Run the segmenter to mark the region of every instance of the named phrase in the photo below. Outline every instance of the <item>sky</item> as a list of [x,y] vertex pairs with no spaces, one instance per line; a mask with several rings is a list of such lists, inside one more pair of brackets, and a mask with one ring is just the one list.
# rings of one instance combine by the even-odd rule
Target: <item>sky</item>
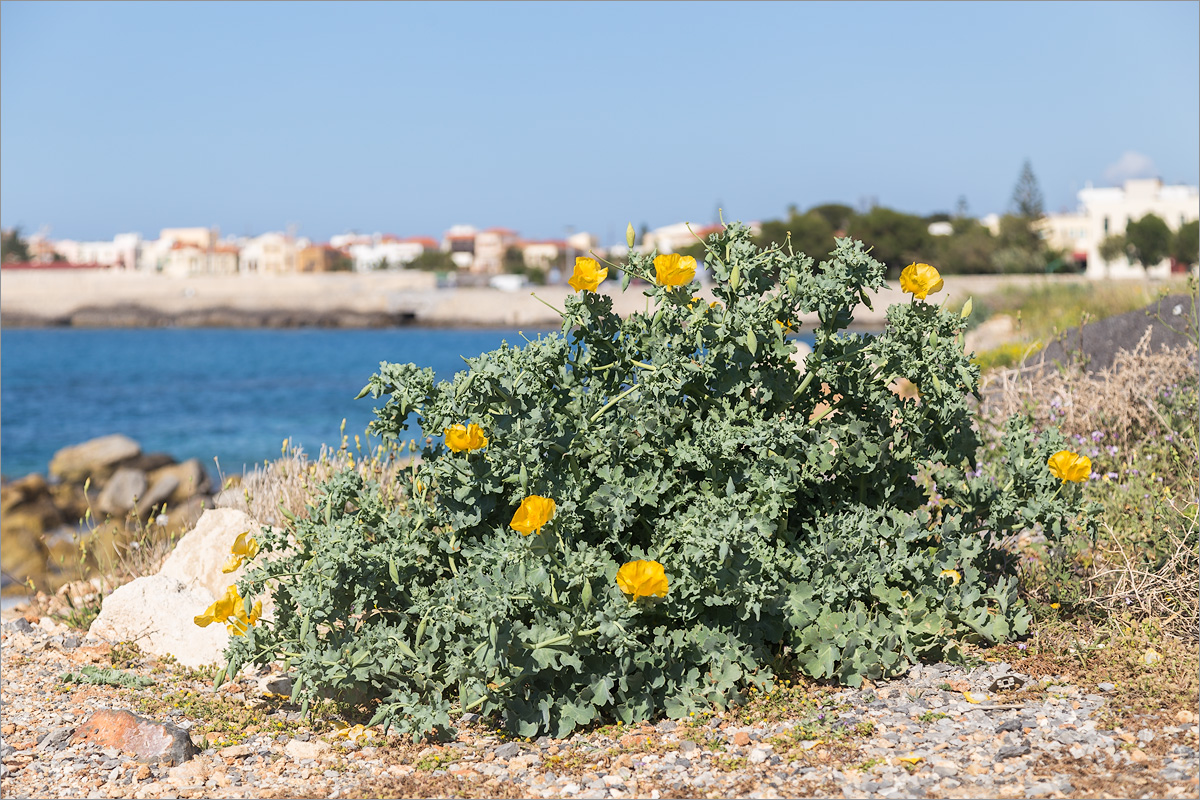
[[1168,183],[1200,184],[1200,2],[936,3],[618,3],[110,3],[2,2],[0,6],[0,225],[62,238],[100,240],[127,231],[155,238],[162,227],[219,226],[223,234],[250,235],[289,227],[316,241],[346,231],[440,236],[450,225],[505,226],[529,238],[562,238],[570,230],[589,230],[606,245],[623,240],[625,226],[714,221],[719,206],[726,220],[765,220],[825,202],[874,203],[919,215],[954,210],[961,196],[974,216],[1006,211],[1024,159],[1030,159],[1050,211],[1073,209],[1085,184],[1117,185],[1127,177],[1160,177]]

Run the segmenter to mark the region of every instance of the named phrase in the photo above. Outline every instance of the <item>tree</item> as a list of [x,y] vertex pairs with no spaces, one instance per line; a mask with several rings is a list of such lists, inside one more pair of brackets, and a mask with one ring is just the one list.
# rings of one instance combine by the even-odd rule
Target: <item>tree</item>
[[1028,220],[1039,219],[1044,216],[1044,200],[1030,162],[1027,158],[1024,163],[1012,196],[1012,206],[1017,215]]
[[1195,265],[1200,263],[1200,227],[1200,221],[1194,220],[1181,226],[1174,236],[1171,249],[1171,256],[1175,261],[1185,265]]
[[452,259],[450,253],[435,249],[425,249],[407,266],[411,269],[417,269],[431,271],[455,271],[457,268]]
[[808,255],[818,262],[825,258],[834,248],[834,228],[825,217],[811,210],[803,214],[793,212],[787,220],[776,220],[763,223],[761,233],[757,239],[757,244],[764,247],[768,245],[784,246],[790,234],[790,242],[793,251]]
[[526,270],[527,266],[525,259],[524,253],[518,246],[510,246],[504,254],[502,267],[504,272],[515,274],[524,274]]
[[1165,221],[1152,212],[1138,220],[1127,223],[1125,236],[1127,241],[1130,260],[1140,264],[1145,268],[1156,266],[1170,254],[1173,236]]
[[1110,263],[1127,256],[1127,242],[1125,236],[1119,234],[1115,234],[1107,237],[1100,242],[1098,246],[1098,251],[1101,258],[1105,263]]
[[832,203],[815,206],[807,213],[818,215],[823,218],[834,231],[844,231],[848,229],[855,214],[854,209],[850,206],[842,204]]
[[871,255],[886,264],[889,274],[895,276],[910,263],[929,259],[933,248],[932,237],[928,232],[927,223],[920,217],[877,206],[864,214],[856,215],[851,222],[848,234],[860,240],[871,249]]
[[0,233],[0,259],[5,263],[21,263],[30,261],[30,254],[27,242],[21,236],[21,231],[19,226]]
[[977,221],[968,217],[962,217],[953,221],[953,233],[948,236],[935,237],[935,251],[938,269],[945,274],[967,274],[990,273],[997,271],[992,257],[997,249],[997,240],[988,229]]

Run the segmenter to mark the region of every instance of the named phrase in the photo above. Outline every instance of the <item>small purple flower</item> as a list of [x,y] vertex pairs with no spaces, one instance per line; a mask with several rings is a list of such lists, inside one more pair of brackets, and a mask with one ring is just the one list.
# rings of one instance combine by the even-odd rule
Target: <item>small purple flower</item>
[[1105,438],[1105,434],[1101,431],[1092,431],[1091,437],[1093,441],[1098,442]]
[[1118,452],[1118,447],[1114,445],[1109,445],[1105,448],[1110,456],[1115,457]]
[[1114,479],[1118,477],[1118,473],[1109,471],[1105,475],[1105,479]]
[[1017,644],[1018,649],[1024,652],[1027,648],[1027,644],[1023,642]]

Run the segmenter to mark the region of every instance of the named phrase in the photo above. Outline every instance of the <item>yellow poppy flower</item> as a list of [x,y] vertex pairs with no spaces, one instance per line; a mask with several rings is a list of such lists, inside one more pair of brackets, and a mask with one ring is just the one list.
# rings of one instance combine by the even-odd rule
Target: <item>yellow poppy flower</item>
[[488,444],[488,438],[477,424],[472,423],[465,426],[460,424],[450,426],[444,432],[446,446],[452,451],[456,453],[464,451],[470,451],[485,448]]
[[925,299],[927,295],[940,291],[943,287],[944,283],[937,269],[930,265],[922,263],[912,263],[902,271],[900,278],[900,286],[903,292],[912,293],[916,299]]
[[657,256],[654,260],[657,284],[667,287],[674,287],[687,285],[694,279],[696,267],[696,259],[691,256],[682,256],[678,254],[665,254]]
[[942,577],[950,577],[954,585],[957,585],[961,580],[961,575],[957,570],[949,569],[940,571],[939,576]]
[[222,573],[231,573],[235,571],[246,561],[253,559],[258,554],[258,542],[252,537],[248,537],[249,531],[238,534],[231,549],[231,556],[222,569]]
[[608,272],[607,267],[601,267],[595,259],[584,257],[576,257],[573,274],[568,283],[576,292],[585,291],[596,291],[600,283],[606,279]]
[[194,623],[201,627],[206,627],[213,622],[225,622],[235,614],[235,607],[240,607],[243,601],[239,594],[235,585],[230,585],[226,590],[225,594],[206,609],[203,614],[194,617]]
[[1081,482],[1087,480],[1091,473],[1091,463],[1088,457],[1067,450],[1063,450],[1056,453],[1049,458],[1047,463],[1052,475],[1064,481]]
[[227,623],[227,628],[230,634],[237,636],[245,636],[245,631],[254,626],[261,616],[262,610],[262,605],[261,601],[256,601],[249,614],[246,614],[243,602],[239,600],[235,608],[232,621]]
[[633,599],[652,596],[665,597],[668,591],[668,580],[665,574],[663,566],[657,561],[638,560],[624,564],[618,571],[616,579],[619,588]]
[[553,518],[556,508],[555,500],[535,495],[525,497],[512,519],[510,526],[525,536],[538,532]]

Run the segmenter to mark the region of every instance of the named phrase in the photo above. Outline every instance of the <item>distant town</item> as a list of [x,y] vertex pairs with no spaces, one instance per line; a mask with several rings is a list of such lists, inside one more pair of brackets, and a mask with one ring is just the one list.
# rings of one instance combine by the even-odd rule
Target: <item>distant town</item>
[[[906,259],[942,260],[938,267],[950,272],[1084,272],[1089,278],[1162,277],[1195,265],[1196,228],[1200,213],[1200,190],[1195,186],[1165,185],[1158,179],[1127,180],[1122,187],[1086,188],[1078,193],[1079,207],[1074,213],[1042,213],[1035,181],[1014,194],[1015,213],[969,218],[961,200],[959,213],[918,217],[884,209],[856,212],[848,206],[829,204],[801,213],[793,207],[787,220],[747,223],[757,237],[773,241],[792,236],[799,245],[820,248],[836,234],[862,238],[891,267]],[[597,237],[583,230],[561,239],[527,239],[507,228],[455,225],[440,236],[344,233],[319,243],[288,232],[267,232],[253,237],[223,237],[216,227],[163,228],[154,240],[137,233],[121,233],[106,241],[54,240],[44,233],[4,232],[3,269],[101,269],[183,277],[214,275],[284,275],[296,273],[357,272],[422,269],[452,276],[451,283],[564,282],[575,257],[595,253],[619,262],[629,254],[625,244],[601,249]],[[703,257],[702,241],[720,226],[680,223],[639,231],[633,248],[642,252],[692,252]],[[1139,241],[1162,241],[1157,249]],[[822,255],[829,248],[804,251]]]

